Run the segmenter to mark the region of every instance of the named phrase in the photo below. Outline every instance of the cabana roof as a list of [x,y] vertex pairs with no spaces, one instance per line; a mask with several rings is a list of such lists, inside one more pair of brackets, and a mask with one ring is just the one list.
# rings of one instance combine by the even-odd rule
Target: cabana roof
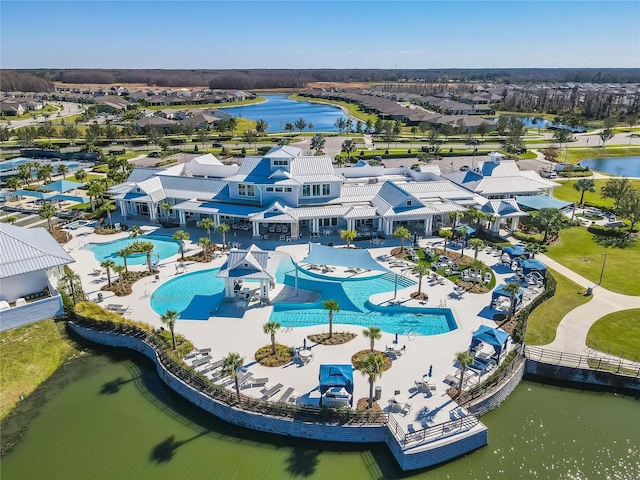
[[[492,299],[494,299],[502,296],[505,297],[511,298],[511,294],[506,291],[505,290],[506,284],[502,284],[497,287],[492,293]],[[516,295],[516,300],[517,302],[521,301],[522,296],[524,292],[525,291],[521,288],[519,292]]]
[[363,249],[351,249],[330,247],[315,243],[310,243],[309,255],[301,261],[304,263],[335,266],[350,268],[359,268],[367,270],[390,272],[385,268],[371,257],[367,250]]
[[546,272],[546,265],[538,259],[527,259],[520,262],[520,264],[523,268],[523,273],[526,274],[530,273],[532,271],[539,271],[544,275]]
[[350,394],[353,396],[353,391],[354,387],[353,380],[353,369],[352,365],[320,365],[319,376],[319,386],[321,395],[324,395],[330,388],[343,387]]
[[524,247],[518,245],[510,247],[507,247],[503,249],[503,253],[504,253],[508,254],[510,258],[519,257],[524,255],[528,258],[530,254],[529,253]]
[[78,188],[86,184],[67,180],[65,179],[61,179],[40,187],[38,190],[43,191],[53,191],[57,192],[62,193]]
[[267,270],[268,260],[268,252],[262,250],[254,244],[248,250],[232,250],[229,254],[227,260],[222,266],[216,276],[220,278],[249,279],[260,279],[273,280],[274,276]]

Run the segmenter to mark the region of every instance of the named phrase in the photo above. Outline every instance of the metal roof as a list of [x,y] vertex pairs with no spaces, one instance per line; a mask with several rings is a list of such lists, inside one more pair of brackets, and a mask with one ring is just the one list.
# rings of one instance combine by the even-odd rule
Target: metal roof
[[1,223],[0,228],[0,279],[31,272],[43,270],[75,262],[73,258],[58,244],[44,228],[35,228],[29,229]]

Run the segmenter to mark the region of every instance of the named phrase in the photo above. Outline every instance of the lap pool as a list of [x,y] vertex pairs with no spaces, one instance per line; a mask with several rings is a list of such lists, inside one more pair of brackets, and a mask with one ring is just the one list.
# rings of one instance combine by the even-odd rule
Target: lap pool
[[[303,269],[298,268],[298,285],[300,289],[318,292],[321,296],[320,301],[309,304],[275,302],[270,320],[279,322],[283,328],[322,325],[328,324],[328,312],[322,306],[323,300],[334,299],[339,303],[340,311],[334,314],[334,323],[366,326],[377,326],[387,333],[406,335],[433,335],[445,333],[457,329],[457,324],[450,309],[428,308],[417,308],[398,306],[379,306],[368,302],[371,295],[386,292],[393,292],[395,277],[389,274],[359,279],[345,279],[335,280],[308,275]],[[160,315],[165,314],[168,309],[179,311],[182,319],[207,320],[217,308],[224,296],[224,280],[215,277],[219,269],[212,269],[187,274],[167,282],[158,288],[151,297],[151,308]],[[276,282],[293,287],[295,282],[294,266],[290,259],[283,257],[276,272]],[[416,284],[412,280],[403,278],[399,285],[399,289]]]
[[[130,237],[110,242],[98,244],[94,243],[86,245],[83,249],[92,251],[97,261],[111,260],[120,266],[124,263],[122,257],[118,256],[117,252],[134,243],[136,241]],[[155,261],[165,259],[178,253],[180,248],[180,243],[167,236],[154,236],[148,235],[138,237],[138,241],[145,241],[150,242],[154,245],[154,249],[152,253],[152,260]],[[146,254],[134,254],[127,257],[127,265],[141,265],[146,263]]]

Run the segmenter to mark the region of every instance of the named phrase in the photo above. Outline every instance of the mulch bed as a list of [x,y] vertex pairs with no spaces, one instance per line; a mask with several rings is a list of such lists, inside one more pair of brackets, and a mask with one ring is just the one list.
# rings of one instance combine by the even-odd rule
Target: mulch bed
[[[381,356],[384,360],[384,364],[383,371],[388,370],[392,365],[392,361],[390,357],[384,353],[380,351],[374,350],[374,352],[377,356]],[[357,368],[356,365],[360,359],[362,357],[367,354],[371,353],[371,349],[365,349],[367,350],[362,350],[354,354],[351,359],[351,362],[354,367]]]
[[496,325],[501,325],[500,328],[502,329],[511,335],[512,335],[517,323],[518,314],[516,314],[507,322],[503,324],[504,320],[499,321],[495,321]]
[[185,257],[185,261],[194,261],[202,263],[207,263],[213,260],[213,254],[218,251],[224,251],[222,247],[218,245],[214,244],[207,245],[207,255],[206,259],[203,253],[201,248],[198,253]]
[[423,292],[419,293],[418,292],[414,292],[410,294],[410,296],[411,298],[417,300],[428,300],[428,296],[427,294]]
[[396,247],[391,250],[390,254],[394,256],[399,259],[403,259],[407,257],[407,248],[402,249],[401,247]]
[[276,344],[276,355],[273,355],[271,343],[257,350],[254,356],[255,360],[261,365],[268,367],[279,367],[292,362],[294,356],[292,348],[281,344]]
[[[368,397],[364,397],[366,398],[362,398],[358,399],[357,403],[356,410],[360,411],[364,411],[369,410],[368,407]],[[378,402],[374,400],[372,404],[372,407],[370,411],[372,411],[382,413],[382,409],[381,408],[377,403]]]
[[64,244],[68,242],[73,238],[71,234],[63,230],[58,227],[54,227],[50,233],[55,240],[60,244]]
[[332,337],[329,339],[328,333],[314,334],[308,335],[307,338],[311,341],[321,345],[340,345],[348,342],[354,339],[358,334],[347,332],[334,332]]
[[112,283],[110,288],[107,284],[100,289],[103,291],[108,291],[112,292],[117,296],[126,296],[132,293],[132,286],[139,280],[145,277],[157,274],[159,273],[159,270],[155,270],[151,272],[147,270],[141,272],[134,272],[130,271],[126,276],[124,280],[124,284],[122,286],[119,280]]

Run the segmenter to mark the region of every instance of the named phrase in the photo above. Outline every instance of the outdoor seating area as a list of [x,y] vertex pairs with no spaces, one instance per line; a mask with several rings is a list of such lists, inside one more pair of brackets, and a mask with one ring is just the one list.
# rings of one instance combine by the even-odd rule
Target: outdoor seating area
[[385,351],[385,353],[390,354],[397,358],[398,357],[403,355],[406,351],[406,344],[401,347],[398,345],[393,345],[391,346],[386,346]]

